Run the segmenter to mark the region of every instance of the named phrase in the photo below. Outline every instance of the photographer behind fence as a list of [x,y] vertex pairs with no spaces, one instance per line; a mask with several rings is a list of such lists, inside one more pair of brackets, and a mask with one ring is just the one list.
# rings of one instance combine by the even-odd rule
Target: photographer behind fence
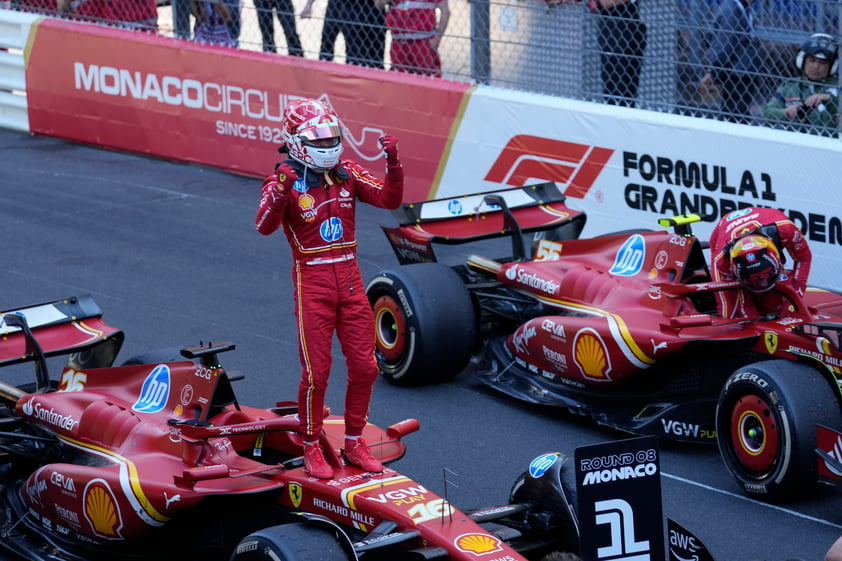
[[810,36],[801,46],[796,58],[799,76],[787,79],[778,87],[772,97],[763,108],[763,115],[771,125],[789,130],[793,130],[828,136],[836,136],[839,116],[838,74],[838,45],[832,36],[820,32]]

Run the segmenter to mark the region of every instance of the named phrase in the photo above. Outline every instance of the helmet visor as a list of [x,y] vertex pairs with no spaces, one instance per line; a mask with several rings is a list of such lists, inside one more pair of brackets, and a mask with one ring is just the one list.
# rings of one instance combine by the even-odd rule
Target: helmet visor
[[320,138],[310,140],[301,138],[303,139],[301,141],[303,145],[316,148],[334,148],[340,144],[341,140],[340,136],[334,136],[330,137]]
[[778,275],[774,267],[769,267],[764,270],[755,272],[750,270],[746,271],[747,275],[743,275],[742,282],[745,287],[750,291],[759,293],[766,292],[773,288],[776,284]]
[[301,139],[310,141],[319,139],[334,138],[334,137],[339,138],[342,136],[342,131],[338,123],[332,123],[330,124],[324,124],[308,127],[304,127],[300,129],[298,134]]

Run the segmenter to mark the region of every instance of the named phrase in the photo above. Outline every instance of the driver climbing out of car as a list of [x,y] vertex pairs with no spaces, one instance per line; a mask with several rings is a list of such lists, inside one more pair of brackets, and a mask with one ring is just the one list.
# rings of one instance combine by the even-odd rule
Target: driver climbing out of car
[[356,199],[380,208],[396,209],[402,201],[404,173],[398,155],[398,142],[392,135],[384,135],[379,141],[386,158],[386,176],[383,182],[355,161],[339,159],[343,149],[343,126],[333,108],[319,100],[300,99],[289,102],[284,112],[282,130],[284,145],[278,150],[288,155],[262,183],[262,193],[256,218],[256,228],[262,235],[270,235],[282,225],[292,251],[293,262],[292,273],[299,353],[302,369],[298,393],[299,428],[303,435],[305,468],[314,478],[327,479],[333,478],[333,468],[327,462],[319,441],[323,424],[325,393],[330,375],[332,338],[335,330],[346,360],[347,382],[344,414],[346,433],[343,453],[348,462],[370,472],[382,472],[383,465],[373,457],[362,435],[367,420],[373,386],[379,372],[375,356],[374,321],[356,258],[355,215]]
[[[740,280],[745,290],[729,290],[717,292],[719,311],[724,318],[755,318],[785,315],[784,297],[773,291],[779,280],[789,279],[794,290],[800,296],[804,295],[811,266],[812,254],[806,239],[796,225],[782,212],[774,208],[750,207],[731,212],[723,217],[713,229],[710,240],[713,280],[718,281]],[[792,271],[785,272],[782,266],[786,263],[785,250],[793,259]]]

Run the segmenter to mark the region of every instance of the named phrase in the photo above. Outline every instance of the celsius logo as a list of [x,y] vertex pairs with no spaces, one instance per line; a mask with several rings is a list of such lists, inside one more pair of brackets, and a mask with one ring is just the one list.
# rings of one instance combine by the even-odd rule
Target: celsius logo
[[155,367],[145,380],[141,389],[140,396],[136,402],[131,408],[137,412],[152,413],[161,411],[168,401],[170,389],[170,371],[168,366],[164,364],[160,364]]
[[643,266],[645,255],[645,244],[644,239],[640,234],[635,234],[628,239],[621,247],[616,255],[614,263],[609,272],[611,274],[619,276],[633,276],[640,272]]
[[516,135],[510,139],[484,178],[487,181],[518,186],[524,185],[533,180],[552,181],[564,187],[564,194],[569,197],[583,199],[586,195],[614,152],[610,149],[528,135]]
[[462,214],[463,208],[461,202],[457,200],[451,200],[448,204],[448,211],[453,215],[457,216]]
[[334,242],[340,240],[343,234],[343,229],[341,220],[337,217],[332,217],[328,220],[322,222],[320,229],[320,234],[323,240],[330,242]]

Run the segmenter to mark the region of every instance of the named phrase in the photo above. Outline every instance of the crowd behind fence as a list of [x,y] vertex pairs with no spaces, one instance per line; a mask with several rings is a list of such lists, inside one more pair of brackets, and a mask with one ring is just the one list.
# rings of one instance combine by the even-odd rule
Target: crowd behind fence
[[[549,0],[443,0],[447,13],[437,9],[440,26],[421,39],[438,51],[441,78],[587,101],[618,104],[659,111],[839,137],[837,52],[836,39],[840,34],[842,3],[836,0]],[[218,32],[228,36],[230,47],[266,52],[395,70],[398,66],[392,44],[399,33],[386,27],[387,13],[405,2],[416,5],[437,0],[393,0],[398,5],[390,5],[383,0],[157,0],[6,0],[2,7],[125,26],[188,40],[217,41],[210,34]],[[799,81],[805,62],[804,44],[816,34],[825,34],[834,58],[826,64],[830,75],[823,80]],[[775,98],[779,105],[803,105],[795,118],[772,117],[766,106]],[[810,94],[822,92],[810,108],[804,105]],[[404,66],[404,70],[436,75],[423,69]],[[727,63],[721,62],[722,52],[732,55]],[[704,75],[710,70],[714,78],[706,84]]]

